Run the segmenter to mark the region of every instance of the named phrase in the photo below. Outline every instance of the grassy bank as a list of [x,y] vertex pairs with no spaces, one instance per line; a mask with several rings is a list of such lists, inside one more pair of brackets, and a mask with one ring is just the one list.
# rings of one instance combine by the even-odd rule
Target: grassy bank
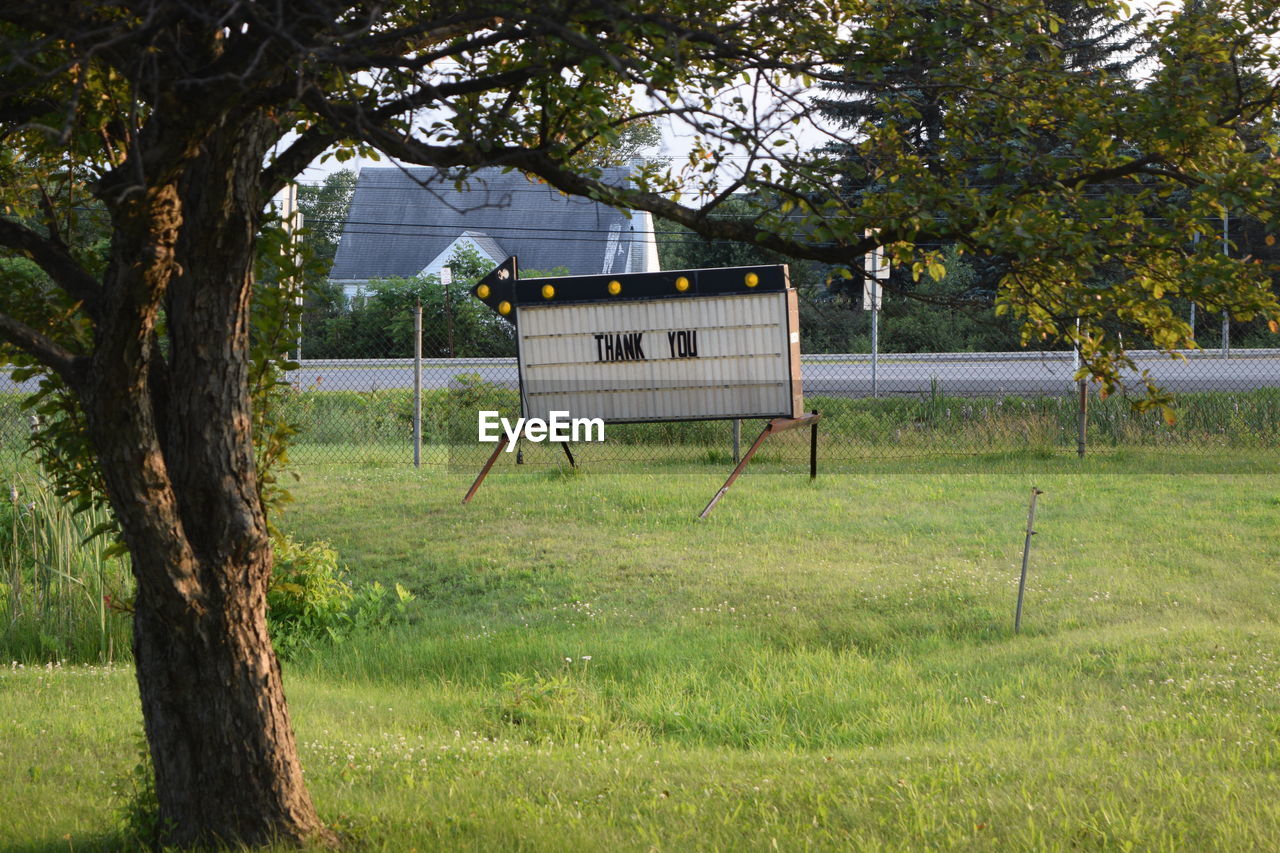
[[[509,467],[494,475],[470,506],[458,503],[471,472],[330,464],[306,466],[285,524],[300,539],[328,538],[360,581],[400,582],[417,594],[405,622],[300,656],[285,669],[310,784],[325,815],[376,849],[1113,849],[1264,849],[1280,836],[1280,583],[1280,488],[1272,474],[1210,473],[1156,454],[1086,460],[991,457],[982,473],[940,459],[933,474],[884,462],[875,474],[804,476],[748,472],[706,523],[693,518],[726,473],[711,466],[571,474],[559,469]],[[0,809],[0,848],[77,849],[116,844],[110,785],[123,786],[136,757],[137,713],[128,669],[4,669],[0,675],[0,777],[17,780]],[[1022,636],[1010,630],[1029,492],[1042,488]]]

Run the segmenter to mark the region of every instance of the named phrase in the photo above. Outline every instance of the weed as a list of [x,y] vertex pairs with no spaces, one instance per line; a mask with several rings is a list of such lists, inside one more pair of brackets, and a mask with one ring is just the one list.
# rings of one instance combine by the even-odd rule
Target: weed
[[137,849],[155,850],[160,848],[160,840],[166,827],[161,821],[153,766],[145,739],[139,738],[136,761],[123,776],[112,786],[121,840],[128,846]]
[[268,623],[277,653],[286,658],[318,644],[340,642],[356,631],[385,627],[404,614],[414,595],[399,583],[394,585],[394,598],[378,581],[354,587],[340,565],[336,551],[324,541],[302,546],[287,535],[273,536],[275,569],[268,592]]

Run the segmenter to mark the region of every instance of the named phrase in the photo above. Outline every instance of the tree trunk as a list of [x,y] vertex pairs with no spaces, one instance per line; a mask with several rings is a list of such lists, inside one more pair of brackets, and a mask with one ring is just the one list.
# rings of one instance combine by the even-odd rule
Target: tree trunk
[[[131,553],[136,581],[134,648],[144,723],[155,773],[162,842],[182,846],[207,843],[332,842],[334,837],[323,827],[304,784],[277,659],[266,628],[266,595],[273,563],[268,530],[256,483],[248,387],[249,313],[255,238],[263,202],[256,182],[273,123],[252,114],[236,117],[205,138],[199,152],[167,186],[151,189],[116,221],[119,251],[108,273],[108,292],[119,295],[100,320],[89,381],[79,389],[112,502]],[[158,343],[162,305],[168,348],[163,354]]]
[[254,845],[276,840],[302,841],[322,836],[324,831],[304,785],[278,664],[267,635],[263,590],[270,571],[270,555],[265,549],[248,559],[224,567],[221,573],[232,581],[221,592],[222,602],[178,620],[167,617],[167,608],[140,592],[135,610],[134,649],[145,727],[154,765],[163,840],[177,846],[223,839]]

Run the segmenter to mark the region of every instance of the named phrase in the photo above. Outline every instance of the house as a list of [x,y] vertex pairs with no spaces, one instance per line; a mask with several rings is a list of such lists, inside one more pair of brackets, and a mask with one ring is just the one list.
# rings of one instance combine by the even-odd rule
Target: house
[[[433,274],[449,262],[458,247],[466,244],[497,264],[515,254],[522,269],[547,270],[563,267],[572,275],[658,271],[659,265],[651,214],[621,211],[587,199],[565,195],[518,172],[484,169],[473,173],[459,185],[447,173],[427,168],[369,167],[361,169],[329,279],[342,286],[348,301],[373,279]],[[624,186],[630,175],[629,168],[606,169],[602,179]]]

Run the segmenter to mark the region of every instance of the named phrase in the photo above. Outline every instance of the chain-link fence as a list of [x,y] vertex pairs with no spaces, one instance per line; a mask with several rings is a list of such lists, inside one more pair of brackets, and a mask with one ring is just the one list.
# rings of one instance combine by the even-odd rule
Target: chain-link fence
[[[844,344],[854,351],[806,352],[801,361],[806,409],[822,412],[819,454],[826,466],[871,458],[919,457],[1000,452],[1078,453],[1082,427],[1080,387],[1073,378],[1078,366],[1074,352],[871,352],[867,345],[870,314],[826,299],[802,296],[801,341],[806,349]],[[1280,448],[1280,350],[1226,345],[1181,354],[1177,359],[1152,351],[1131,351],[1135,364],[1177,395],[1177,421],[1170,425],[1159,412],[1137,412],[1123,393],[1102,400],[1092,389],[1086,394],[1083,438],[1090,452],[1126,447],[1174,447],[1189,451],[1227,447]],[[423,464],[481,465],[493,446],[477,441],[479,411],[491,409],[512,420],[519,415],[519,379],[511,330],[471,299],[464,285],[441,288],[437,282],[423,302],[420,458]],[[413,460],[414,363],[412,356],[412,309],[406,307],[379,328],[406,330],[397,338],[384,339],[377,357],[306,358],[291,376],[290,412],[303,427],[297,443],[305,458],[359,459],[377,456]],[[764,421],[704,421],[698,422],[609,425],[605,442],[574,444],[573,453],[586,460],[729,462],[757,436]],[[757,459],[799,461],[808,456],[807,430],[780,434],[765,445]],[[563,464],[565,457],[557,446],[524,442],[517,451],[525,463]],[[891,314],[878,320],[892,343],[895,323],[906,323]],[[366,304],[347,309],[351,329]],[[1137,374],[1129,375],[1136,394],[1143,388]]]
[[[1076,453],[1081,439],[1081,396],[1073,375],[1077,366],[1073,352],[850,352],[807,352],[801,360],[806,409],[822,412],[819,455],[825,467],[866,459],[988,454],[997,452]],[[292,455],[300,461],[413,463],[414,453],[415,362],[413,356],[414,309],[400,288],[397,300],[362,298],[322,317],[305,318],[301,366],[288,374],[283,413],[300,427]],[[1220,346],[1182,353],[1177,360],[1153,351],[1131,351],[1135,363],[1176,395],[1176,421],[1170,425],[1158,412],[1137,412],[1123,393],[1104,399],[1089,390],[1083,437],[1090,453],[1129,447],[1166,447],[1186,451],[1226,448],[1280,448],[1280,349]],[[444,290],[437,283],[424,300],[420,392],[421,421],[418,457],[422,464],[479,467],[494,446],[477,441],[479,411],[491,410],[513,420],[520,415],[519,382],[511,330],[471,299],[463,282]],[[604,443],[575,443],[573,453],[584,461],[728,463],[761,432],[763,420],[608,425]],[[870,319],[864,313],[810,299],[802,311],[802,346],[815,327],[830,340],[843,323],[855,343]],[[19,403],[27,390],[6,376],[0,377],[0,439],[9,450],[22,446],[30,428]],[[807,429],[771,438],[756,459],[798,462],[808,458]],[[526,464],[563,464],[565,457],[557,445],[522,442],[517,453]],[[345,357],[324,357],[324,338],[344,346]]]

